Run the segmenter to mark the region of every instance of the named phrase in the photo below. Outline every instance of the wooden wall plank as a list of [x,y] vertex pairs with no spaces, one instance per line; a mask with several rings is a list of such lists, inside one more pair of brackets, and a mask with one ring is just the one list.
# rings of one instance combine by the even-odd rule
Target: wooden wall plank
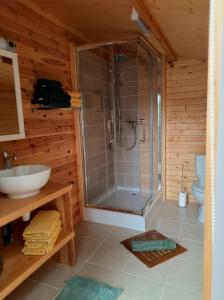
[[184,186],[188,194],[188,200],[194,201],[191,191],[191,187],[192,181],[196,178],[195,171],[195,156],[198,154],[205,154],[206,134],[206,108],[207,86],[207,64],[204,60],[186,59],[181,59],[176,62],[173,68],[167,66],[167,84],[166,113],[166,199],[173,200],[177,200],[180,189],[182,163],[184,166]]
[[[60,80],[65,88],[69,90],[72,90],[70,52],[69,43],[76,42],[75,38],[63,28],[47,19],[18,1],[8,1],[2,0],[0,4],[0,36],[13,40],[17,45],[17,50],[21,82],[22,96],[24,111],[26,138],[27,139],[0,143],[0,151],[7,150],[14,153],[17,157],[16,165],[38,163],[51,165],[52,171],[51,179],[60,182],[69,182],[73,183],[73,208],[74,224],[80,220],[80,209],[78,193],[77,164],[74,115],[73,110],[62,110],[42,111],[32,112],[31,101],[33,91],[33,87],[37,78],[43,77]],[[1,156],[0,163],[1,168],[3,162]]]

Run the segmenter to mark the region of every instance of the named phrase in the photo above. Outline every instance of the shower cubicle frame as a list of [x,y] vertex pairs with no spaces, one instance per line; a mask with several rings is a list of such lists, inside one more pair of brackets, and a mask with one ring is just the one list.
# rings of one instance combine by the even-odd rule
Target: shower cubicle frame
[[[142,216],[147,215],[147,210],[151,204],[153,200],[165,200],[165,90],[166,68],[166,62],[167,64],[166,56],[160,53],[147,41],[145,37],[141,35],[137,35],[127,39],[119,40],[113,40],[95,43],[86,44],[79,46],[71,45],[72,68],[73,86],[75,90],[80,91],[79,74],[79,57],[78,52],[84,50],[90,50],[102,46],[117,44],[122,44],[134,42],[141,44],[145,49],[151,52],[160,59],[161,63],[161,96],[162,100],[161,125],[161,189],[157,194],[153,196],[152,200],[147,202],[143,212]],[[91,208],[108,211],[121,213],[128,214],[136,215],[136,213],[131,211],[120,209],[98,206],[95,204],[86,204],[86,189],[87,185],[86,170],[86,165],[84,160],[85,154],[85,150],[83,138],[83,129],[84,124],[83,119],[83,112],[81,109],[81,112],[76,114],[75,127],[76,125],[76,144],[78,156],[78,171],[79,191],[79,195],[81,210],[81,214],[83,218],[83,211],[87,208]]]

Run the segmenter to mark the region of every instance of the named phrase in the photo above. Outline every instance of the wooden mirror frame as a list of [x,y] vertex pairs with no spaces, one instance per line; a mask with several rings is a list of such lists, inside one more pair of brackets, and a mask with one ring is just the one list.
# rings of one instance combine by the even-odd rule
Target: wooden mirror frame
[[1,49],[0,50],[0,56],[3,56],[12,59],[13,70],[13,74],[15,90],[16,102],[17,112],[18,122],[19,132],[18,134],[0,135],[0,141],[5,141],[21,139],[25,138],[24,122],[23,113],[22,99],[21,92],[20,80],[18,62],[18,58],[16,53],[7,50]]

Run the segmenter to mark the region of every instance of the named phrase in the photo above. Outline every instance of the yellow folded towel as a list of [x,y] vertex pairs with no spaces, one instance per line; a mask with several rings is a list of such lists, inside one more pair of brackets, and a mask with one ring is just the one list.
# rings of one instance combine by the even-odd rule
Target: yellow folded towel
[[80,107],[81,105],[81,100],[79,99],[72,98],[71,102],[70,100],[71,107]]
[[80,92],[73,91],[69,91],[69,95],[73,98],[80,98],[81,96]]
[[27,235],[24,237],[23,235],[23,239],[26,241],[34,242],[37,241],[35,242],[40,242],[44,241],[49,240],[57,229],[59,227],[61,227],[61,220],[59,220],[61,219],[57,220],[54,227],[51,232],[49,230],[49,234],[48,236],[44,236],[43,233],[38,233],[31,235]]
[[73,103],[78,102],[82,101],[78,98],[71,98],[70,102],[72,103],[75,102]]
[[75,99],[70,101],[71,105],[74,104],[81,103],[80,99]]
[[60,221],[60,215],[58,211],[54,210],[50,210],[46,211],[39,211],[34,217],[29,224],[25,229],[23,233],[23,238],[26,240],[31,238],[32,239],[47,239],[50,237]]
[[22,252],[26,255],[44,255],[50,251],[52,251],[53,248],[57,239],[61,232],[62,228],[61,226],[57,231],[57,232],[52,239],[51,244],[50,244],[47,246],[46,247],[32,248],[25,246],[22,250]]
[[29,239],[25,241],[25,247],[32,249],[36,249],[51,246],[55,238],[61,230],[61,223],[60,221],[50,237],[47,239],[38,240],[36,239]]

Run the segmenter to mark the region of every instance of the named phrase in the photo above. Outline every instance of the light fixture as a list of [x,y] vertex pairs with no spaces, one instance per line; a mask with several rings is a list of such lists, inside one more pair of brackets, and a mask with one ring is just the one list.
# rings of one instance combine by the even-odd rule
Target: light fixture
[[132,21],[136,23],[136,24],[144,35],[148,35],[150,34],[150,30],[149,28],[145,23],[140,16],[138,12],[135,8],[132,8],[131,19]]
[[0,37],[0,49],[8,50],[9,51],[16,52],[16,45],[13,41]]

